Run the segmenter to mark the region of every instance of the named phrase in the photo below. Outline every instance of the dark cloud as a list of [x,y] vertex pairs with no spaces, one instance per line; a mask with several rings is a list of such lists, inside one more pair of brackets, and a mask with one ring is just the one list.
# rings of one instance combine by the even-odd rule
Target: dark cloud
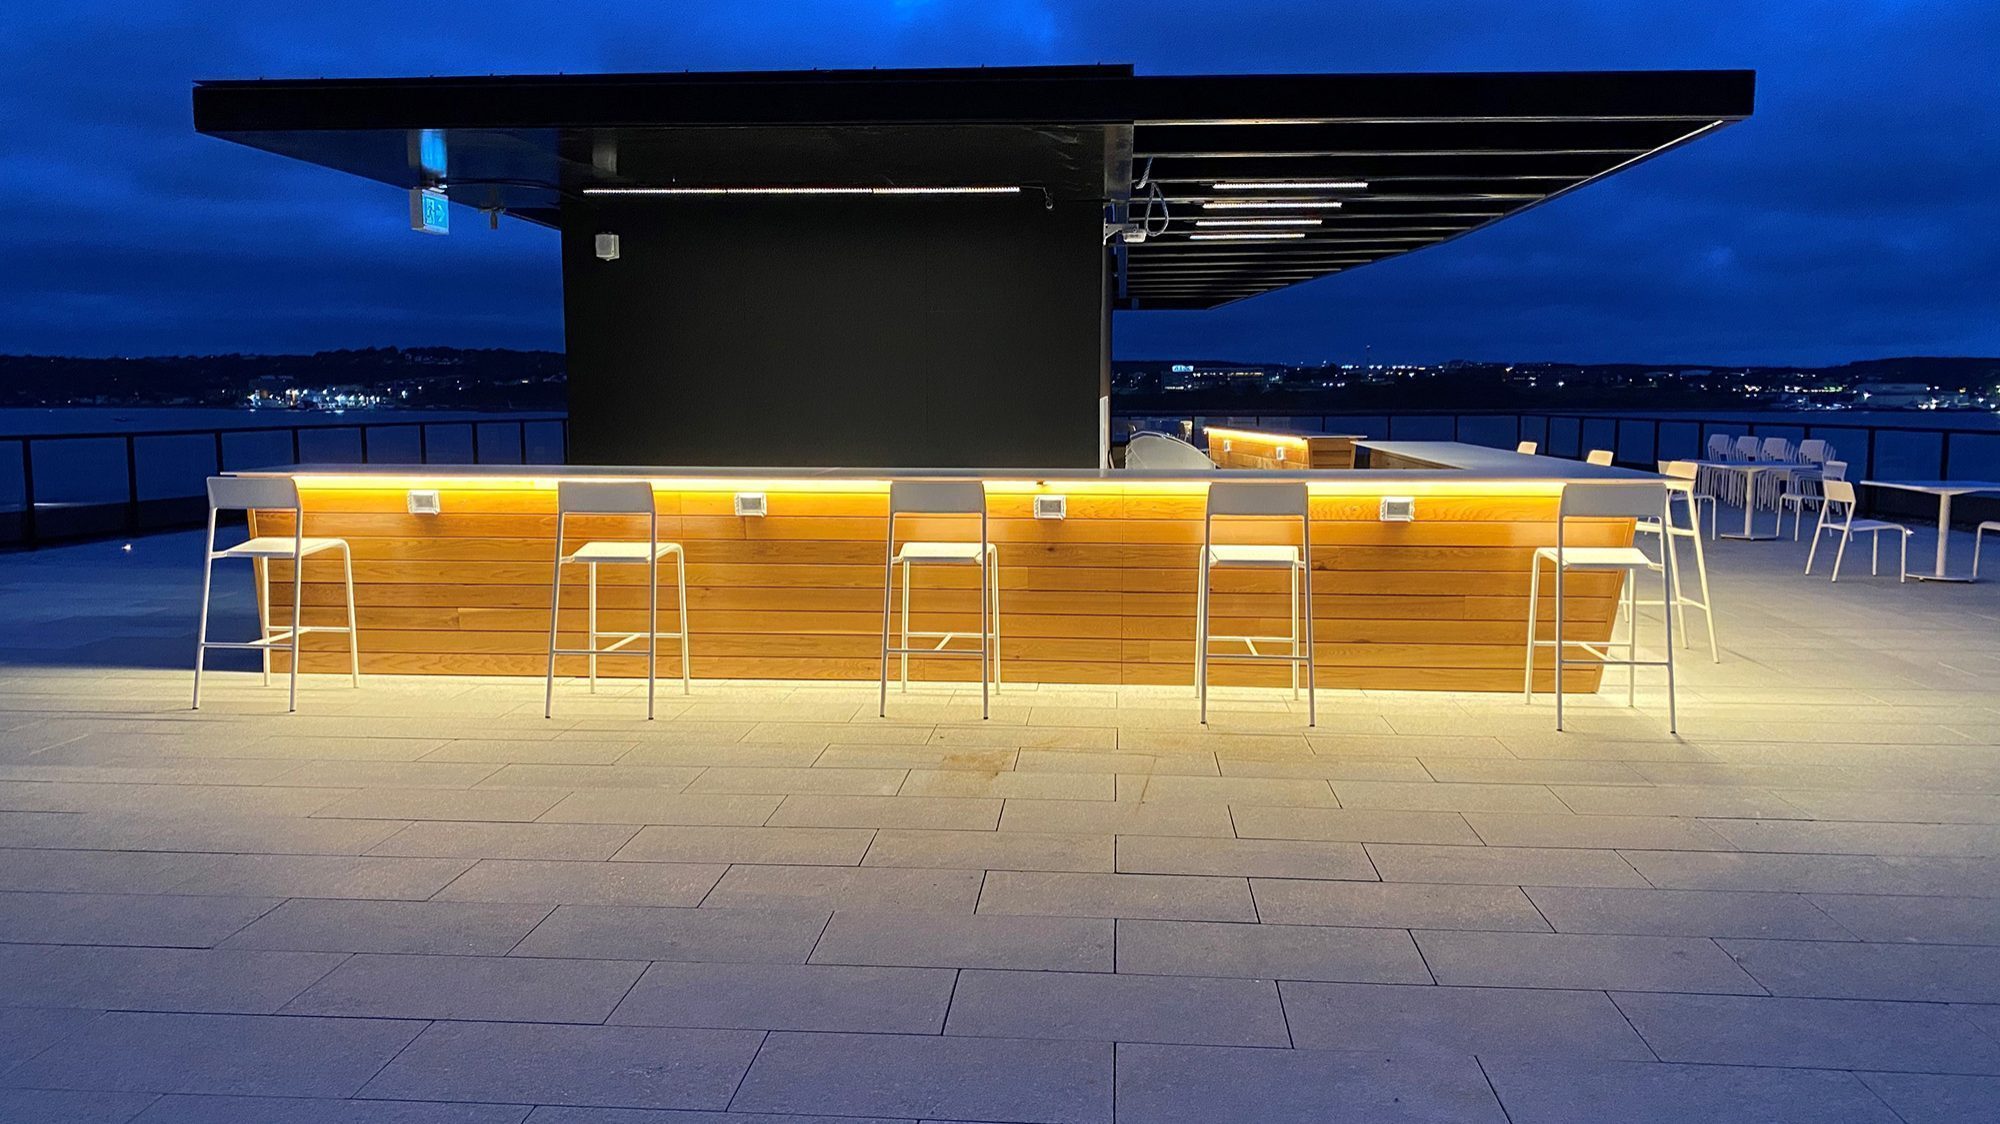
[[1512,357],[1809,362],[1896,353],[2000,353],[2000,240],[1989,212],[2000,169],[2000,105],[1992,96],[1991,48],[2000,41],[2000,7],[1987,0],[1620,3],[1613,0],[1400,0],[1072,3],[1001,0],[481,3],[280,5],[242,0],[71,0],[8,12],[0,47],[0,169],[10,188],[0,218],[0,350],[121,354],[402,344],[561,346],[554,234],[514,223],[427,240],[403,230],[401,200],[382,188],[193,134],[187,96],[194,78],[1129,61],[1150,73],[1747,67],[1759,70],[1759,111],[1749,122],[1483,232],[1417,254],[1208,313],[1123,315],[1116,328],[1120,355],[1196,353],[1288,358],[1385,358]]

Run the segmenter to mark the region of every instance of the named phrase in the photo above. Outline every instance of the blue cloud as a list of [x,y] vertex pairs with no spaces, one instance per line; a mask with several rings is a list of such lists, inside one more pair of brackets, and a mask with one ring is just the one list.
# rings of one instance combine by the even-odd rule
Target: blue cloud
[[560,347],[559,282],[554,234],[515,223],[424,240],[404,230],[403,200],[386,189],[193,134],[188,89],[194,78],[1129,61],[1150,73],[1752,66],[1761,75],[1754,119],[1597,186],[1450,244],[1214,312],[1121,315],[1115,331],[1123,356],[1195,352],[1281,358],[1455,357],[1812,362],[1886,353],[2000,353],[1991,297],[2000,260],[1990,201],[2000,170],[2000,108],[1991,96],[1990,45],[2000,41],[2000,7],[1984,0],[1606,3],[1601,0],[1406,0],[1066,3],[1047,0],[818,0],[651,3],[439,0],[422,11],[383,0],[292,6],[237,0],[80,0],[11,11],[0,58],[0,171],[12,189],[0,219],[0,350],[116,354],[434,343]]

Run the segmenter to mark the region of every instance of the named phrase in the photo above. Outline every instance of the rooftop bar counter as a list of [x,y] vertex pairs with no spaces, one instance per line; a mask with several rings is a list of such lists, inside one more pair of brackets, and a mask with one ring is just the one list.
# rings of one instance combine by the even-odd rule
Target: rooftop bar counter
[[[556,466],[296,466],[239,475],[290,475],[299,486],[308,535],[340,537],[353,546],[362,672],[540,676],[546,667],[558,480],[586,478],[644,479],[653,483],[660,537],[685,548],[693,673],[696,678],[871,680],[880,669],[887,493],[893,479],[982,479],[987,486],[990,539],[998,545],[1003,672],[1008,682],[1193,684],[1198,572],[1206,486],[1218,478],[1308,482],[1316,653],[1321,687],[1505,691],[1521,689],[1531,551],[1555,541],[1558,497],[1565,482],[1647,478],[1636,472],[1445,442],[1355,442],[1371,461],[1429,467],[1332,470],[1105,471],[1092,469],[673,468]],[[1217,634],[1283,632],[1288,594],[1284,573],[1217,572],[1213,602]],[[977,569],[932,566],[917,572],[913,610],[919,628],[978,630]],[[602,629],[642,629],[646,598],[644,567],[606,567],[598,600]],[[1617,577],[1584,573],[1570,578],[1570,634],[1602,641],[1610,631]],[[303,597],[308,625],[344,611],[341,561],[308,559]],[[1217,541],[1298,544],[1298,520],[1218,520]],[[976,518],[902,515],[897,539],[978,540]],[[570,515],[567,538],[646,538],[643,518]],[[1282,666],[1214,663],[1213,682],[1278,686],[1289,678]],[[1571,545],[1629,545],[1631,520],[1570,524]],[[345,671],[344,637],[309,635],[303,671]],[[559,626],[572,637],[584,631],[586,589],[565,575]],[[913,678],[975,680],[976,660],[912,660]],[[289,624],[291,569],[283,562],[269,564],[273,625]],[[255,534],[291,534],[290,513],[254,513]],[[644,675],[643,659],[604,657],[600,675]],[[1383,497],[1413,498],[1412,521],[1383,521]],[[1035,496],[1064,495],[1064,518],[1035,518]],[[437,514],[411,514],[410,491],[437,491]],[[762,493],[764,516],[735,515],[737,494]],[[662,628],[674,613],[672,576],[662,566]],[[1596,669],[1572,669],[1565,689],[1594,690]],[[662,644],[661,676],[677,675],[672,645]],[[559,674],[582,674],[583,657],[563,657]]]

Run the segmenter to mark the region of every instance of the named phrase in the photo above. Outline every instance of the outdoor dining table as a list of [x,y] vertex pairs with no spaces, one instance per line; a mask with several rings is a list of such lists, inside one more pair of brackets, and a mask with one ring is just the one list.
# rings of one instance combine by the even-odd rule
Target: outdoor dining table
[[1948,544],[1952,503],[1955,496],[1973,493],[2000,492],[2000,482],[1986,481],[1908,481],[1864,480],[1863,485],[1932,494],[1939,497],[1939,517],[1934,569],[1931,573],[1914,573],[1909,576],[1926,581],[1971,582],[1977,579],[1970,573],[1951,573],[1947,571]]
[[1802,467],[1799,463],[1779,461],[1752,461],[1700,460],[1693,462],[1702,469],[1741,472],[1744,476],[1743,526],[1741,532],[1725,532],[1719,537],[1744,540],[1767,540],[1780,538],[1776,530],[1768,534],[1756,532],[1752,523],[1756,505],[1756,486],[1758,474],[1765,471],[1796,471]]

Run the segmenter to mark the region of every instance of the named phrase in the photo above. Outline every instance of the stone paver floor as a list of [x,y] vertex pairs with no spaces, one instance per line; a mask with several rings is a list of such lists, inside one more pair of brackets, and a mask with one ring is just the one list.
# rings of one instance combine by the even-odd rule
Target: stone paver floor
[[[1620,690],[1578,701],[1569,734],[1513,696],[1325,691],[1316,731],[1283,693],[1224,691],[1204,732],[1186,689],[1009,687],[983,724],[974,691],[929,686],[875,717],[872,685],[699,682],[647,724],[627,683],[593,697],[566,686],[554,721],[541,718],[539,682],[427,678],[309,681],[296,716],[248,674],[218,674],[202,712],[185,710],[197,546],[176,535],[0,557],[0,1121],[160,1124],[857,1124],[861,1121],[1108,1122],[1963,1122],[2000,1117],[2000,587],[1804,579],[1791,541],[1714,548],[1725,660],[1685,659],[1680,738],[1667,737],[1655,686],[1628,712]],[[223,610],[242,619],[248,592],[230,587]]]

